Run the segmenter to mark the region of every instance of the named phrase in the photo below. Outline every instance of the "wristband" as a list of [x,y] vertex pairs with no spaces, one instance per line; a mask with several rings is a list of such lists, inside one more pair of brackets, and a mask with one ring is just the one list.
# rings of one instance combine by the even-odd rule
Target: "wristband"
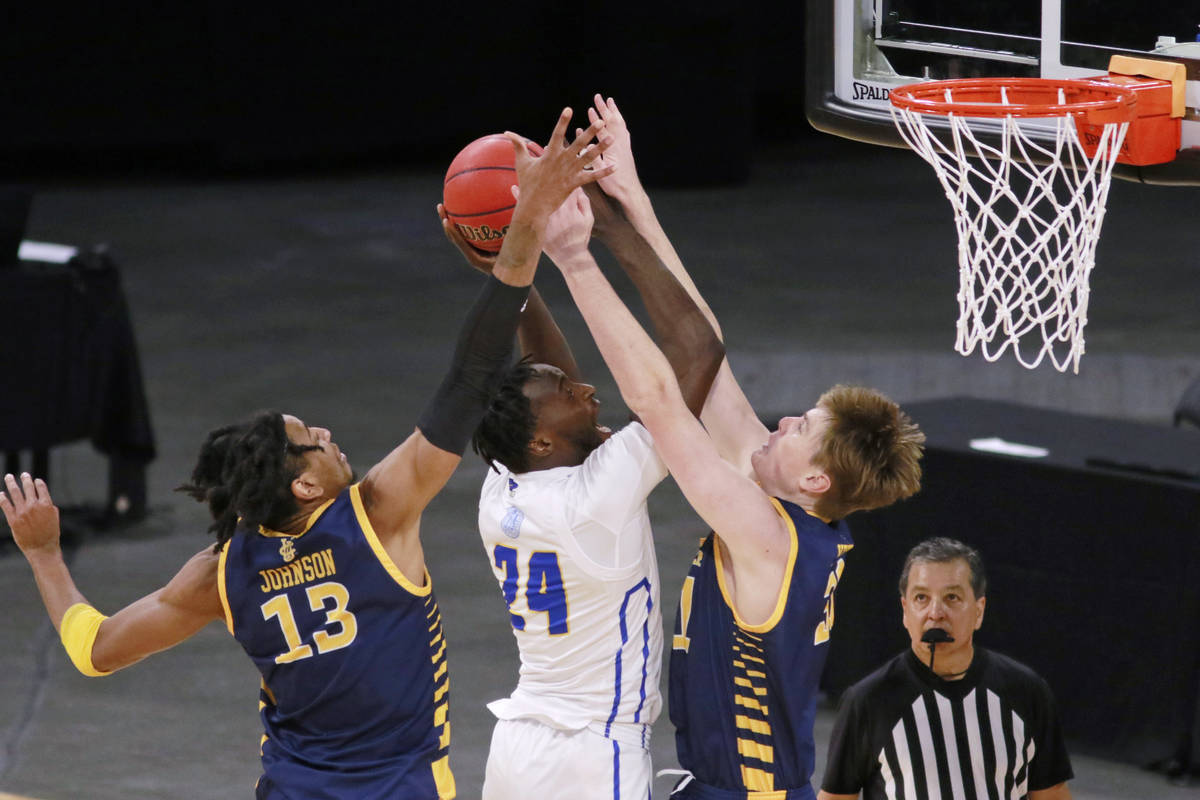
[[60,637],[67,653],[78,671],[87,676],[93,677],[104,676],[112,673],[99,671],[93,666],[91,658],[92,650],[100,625],[107,617],[86,603],[77,603],[67,610],[60,624]]

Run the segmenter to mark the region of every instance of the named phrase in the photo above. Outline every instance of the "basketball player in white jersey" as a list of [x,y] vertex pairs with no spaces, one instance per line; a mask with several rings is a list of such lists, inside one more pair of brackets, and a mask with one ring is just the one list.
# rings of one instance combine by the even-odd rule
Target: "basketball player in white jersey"
[[[524,359],[506,376],[472,442],[490,467],[480,496],[479,525],[485,552],[501,587],[521,656],[520,680],[511,696],[488,705],[497,717],[483,789],[484,800],[570,796],[574,798],[648,798],[653,775],[648,744],[650,729],[662,706],[659,688],[662,630],[657,563],[646,506],[647,495],[668,474],[646,429],[636,420],[615,433],[598,424],[595,388],[583,382],[564,338],[535,290],[521,318],[520,337]],[[594,232],[611,250],[639,290],[692,411],[698,415],[725,352],[706,317],[613,201],[598,191],[592,195],[597,221]],[[624,184],[604,188],[648,201],[634,171],[625,130]],[[572,233],[551,216],[543,249],[552,257]],[[444,221],[445,232],[475,267],[486,270],[488,259],[466,245],[452,225]]]

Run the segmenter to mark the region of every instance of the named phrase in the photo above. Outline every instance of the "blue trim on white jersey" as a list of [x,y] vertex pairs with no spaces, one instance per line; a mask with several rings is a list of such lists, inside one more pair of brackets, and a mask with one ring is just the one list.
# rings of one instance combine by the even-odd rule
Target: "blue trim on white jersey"
[[613,747],[613,794],[614,800],[620,800],[620,747],[618,741],[612,739]]
[[619,706],[622,695],[622,655],[629,636],[627,621],[627,610],[631,597],[641,589],[645,589],[647,597],[646,605],[647,615],[642,624],[642,635],[643,641],[642,652],[643,658],[641,680],[639,690],[639,702],[634,714],[634,721],[638,723],[647,696],[646,684],[649,661],[649,620],[654,607],[652,587],[648,578],[644,578],[626,592],[619,614],[621,639],[615,658],[614,700],[610,714],[605,726],[605,736],[610,736],[612,724],[619,711]]

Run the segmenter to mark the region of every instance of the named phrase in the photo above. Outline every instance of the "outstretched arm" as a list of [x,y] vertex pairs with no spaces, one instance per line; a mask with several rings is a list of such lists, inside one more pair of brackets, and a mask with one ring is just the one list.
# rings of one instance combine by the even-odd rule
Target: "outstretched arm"
[[[725,461],[700,423],[686,405],[668,361],[612,289],[586,248],[574,247],[554,258],[625,400],[654,437],[655,446],[693,508],[720,535],[737,568],[736,606],[745,619],[755,624],[767,618],[776,599],[785,560],[777,555],[787,552],[790,542],[784,523],[765,493],[751,480]],[[580,193],[567,204],[586,216],[586,198]]]
[[[565,143],[565,133],[572,111],[564,109],[541,156],[534,157],[525,139],[508,132],[516,153],[516,169],[522,190],[489,283],[470,314],[462,332],[450,372],[421,417],[416,432],[369,471],[361,486],[370,521],[393,557],[402,556],[400,566],[411,578],[420,561],[418,537],[420,514],[456,469],[470,436],[486,408],[488,386],[495,374],[506,367],[519,315],[536,271],[548,217],[576,187],[611,174],[613,165],[594,167],[594,161],[608,146],[602,119],[588,128],[588,139]],[[398,539],[401,554],[389,545]],[[586,144],[600,136],[598,144]]]
[[583,378],[570,346],[537,288],[531,287],[529,299],[520,317],[517,334],[521,357],[530,357],[533,362],[556,366],[573,381],[582,381]]
[[[568,343],[536,286],[531,286],[526,304],[520,315],[517,334],[521,355],[530,357],[534,362],[550,364],[559,368],[573,381],[583,380],[578,367]],[[446,238],[461,252],[469,265],[486,275],[491,275],[498,255],[479,250],[466,241],[457,227],[448,219],[443,205],[439,203],[437,209]]]
[[[621,169],[597,183],[603,191],[617,201],[630,225],[650,246],[659,259],[674,275],[704,313],[719,337],[723,335],[718,322],[687,271],[656,216],[649,197],[641,183],[635,168],[629,129],[614,100],[597,94],[594,98],[594,107],[589,108],[589,120],[605,120],[607,133],[613,143],[602,159],[615,161]],[[724,360],[713,382],[701,418],[723,457],[735,465],[745,474],[750,474],[749,454],[764,442],[768,433],[742,391],[728,364]],[[613,250],[624,269],[627,263]],[[611,250],[614,243],[606,241]]]
[[193,557],[166,586],[106,618],[89,605],[73,581],[61,552],[59,514],[44,481],[22,474],[20,482],[11,474],[5,476],[5,491],[0,494],[0,505],[14,538],[31,567],[48,615],[73,662],[84,674],[98,676],[128,666],[153,653],[164,650],[186,640],[210,622],[223,616],[217,586],[217,557],[208,547]]
[[638,290],[655,331],[655,339],[672,368],[687,406],[694,415],[699,416],[724,358],[724,347],[711,323],[711,315],[696,303],[698,295],[689,293],[648,242],[633,226],[616,203],[594,184],[584,188],[595,218],[595,236],[605,243]]

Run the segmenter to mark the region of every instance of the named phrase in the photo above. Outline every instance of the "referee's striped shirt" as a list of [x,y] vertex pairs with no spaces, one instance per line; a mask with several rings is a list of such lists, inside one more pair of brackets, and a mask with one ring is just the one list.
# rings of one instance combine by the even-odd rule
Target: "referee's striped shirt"
[[1073,777],[1049,688],[1034,672],[1007,657],[978,648],[967,675],[956,681],[940,680],[908,650],[846,692],[831,739],[823,789],[834,794],[863,794],[864,800],[1018,800],[1033,790],[1048,788]]

